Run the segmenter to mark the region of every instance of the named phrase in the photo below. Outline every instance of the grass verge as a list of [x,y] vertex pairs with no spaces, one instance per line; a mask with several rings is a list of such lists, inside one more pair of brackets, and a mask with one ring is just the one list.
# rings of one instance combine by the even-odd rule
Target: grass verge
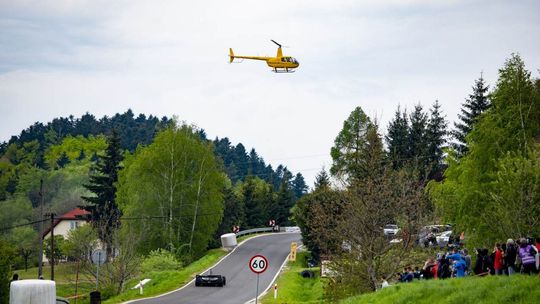
[[[321,303],[323,295],[323,283],[319,275],[319,267],[307,268],[306,261],[308,253],[304,252],[299,252],[297,255],[297,260],[293,262],[287,262],[287,264],[277,280],[278,288],[278,296],[276,300],[274,297],[273,288],[261,299],[260,303],[264,304],[287,303]],[[299,272],[308,269],[314,272],[315,276],[314,278],[303,278]]]
[[154,296],[174,290],[179,288],[193,279],[195,275],[205,270],[217,262],[221,258],[227,254],[227,252],[221,249],[213,249],[200,259],[179,270],[175,270],[158,272],[154,272],[140,279],[148,278],[152,280],[145,285],[143,296],[139,294],[139,290],[130,289],[138,283],[139,278],[128,281],[125,292],[106,300],[102,303],[119,303],[130,300]]
[[465,278],[441,280],[420,281],[404,284],[397,284],[376,292],[355,297],[343,301],[342,304],[371,303],[375,304],[380,303],[416,303],[421,304],[442,303],[453,304],[476,303],[533,303],[540,298],[540,276],[531,276],[515,275],[509,276],[469,277]]
[[[69,298],[77,295],[81,295],[76,302],[85,303],[91,291],[95,289],[95,282],[89,277],[83,274],[82,270],[80,270],[79,279],[76,287],[76,274],[77,268],[76,263],[62,263],[54,266],[55,274],[55,278],[57,295],[62,297]],[[27,270],[17,270],[13,272],[19,274],[19,279],[37,279],[38,268],[34,267]],[[43,275],[45,279],[50,279],[51,269],[50,265],[43,265]],[[70,302],[75,303],[75,299],[71,299]]]
[[[155,296],[178,289],[193,279],[195,275],[202,272],[219,261],[224,256],[228,253],[222,249],[214,249],[208,251],[206,255],[200,259],[181,269],[176,271],[170,271],[154,272],[142,278],[142,277],[131,280],[127,282],[125,291],[118,295],[103,301],[104,304],[121,303],[130,300]],[[139,281],[139,279],[144,279],[147,278],[152,279],[145,286],[143,295],[139,295],[139,290],[128,289],[136,285]],[[237,239],[238,243],[245,240],[262,235],[260,234],[253,234],[240,237]]]

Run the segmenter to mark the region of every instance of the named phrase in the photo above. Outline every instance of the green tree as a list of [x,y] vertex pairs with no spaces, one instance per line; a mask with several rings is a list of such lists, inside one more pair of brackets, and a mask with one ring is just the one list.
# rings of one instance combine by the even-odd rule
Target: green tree
[[297,173],[295,177],[292,182],[292,191],[294,192],[296,199],[300,198],[307,193],[308,188],[309,188],[305,182],[304,178],[301,173]]
[[323,168],[317,175],[315,179],[314,186],[315,189],[326,188],[330,187],[331,185],[330,178],[327,173],[325,169]]
[[82,161],[86,159],[86,154],[84,149],[85,148],[81,149],[78,157],[77,158],[78,161]]
[[[329,184],[321,183],[312,192],[302,197],[298,202],[293,210],[294,220],[301,230],[303,242],[315,258],[319,259],[321,255],[326,257],[339,251],[343,239],[336,234],[330,232],[336,229],[339,222],[343,217],[345,203],[343,193],[330,188]],[[317,178],[320,180],[325,180],[326,172],[322,171]]]
[[1,238],[0,239],[0,303],[5,304],[9,303],[9,287],[10,281],[12,277],[12,270],[17,256],[15,248],[9,243]]
[[[390,279],[406,264],[411,257],[412,245],[419,229],[425,220],[425,214],[428,209],[423,187],[418,181],[418,176],[409,170],[404,169],[397,171],[387,169],[368,176],[347,190],[344,201],[342,215],[335,228],[327,231],[327,237],[333,237],[339,239],[344,246],[334,254],[329,267],[336,272],[336,277],[331,280],[325,288],[325,295],[333,302],[358,293],[375,291],[381,279]],[[392,243],[383,233],[383,227],[389,223],[396,223],[401,229]]]
[[[540,87],[537,80],[533,81],[522,60],[518,55],[514,55],[505,62],[504,67],[499,70],[499,78],[492,94],[492,107],[479,117],[467,140],[469,151],[461,159],[452,154],[448,159],[448,168],[445,172],[445,181],[430,185],[430,190],[438,211],[446,220],[456,223],[459,229],[466,231],[474,245],[485,245],[501,239],[496,226],[516,217],[516,210],[501,206],[501,198],[509,199],[513,195],[518,196],[508,201],[509,205],[521,206],[525,203],[529,206],[527,210],[536,210],[539,203],[535,196],[529,197],[521,196],[533,193],[537,187],[535,167],[530,170],[522,169],[523,164],[538,166],[538,162],[529,160],[538,154],[530,152],[537,149],[535,140],[540,134]],[[514,189],[525,178],[532,178],[531,182],[526,182]],[[508,234],[517,229],[507,229]],[[521,226],[521,232],[527,229]],[[522,215],[517,215],[519,220]]]
[[274,194],[272,185],[257,177],[248,177],[245,182],[238,185],[239,189],[237,190],[240,194],[239,196],[243,203],[245,210],[244,212],[246,217],[246,228],[257,228],[266,226],[270,218],[275,216],[278,208],[275,204]]
[[17,251],[24,261],[24,266],[26,271],[28,268],[28,262],[31,257],[35,252],[36,244],[38,239],[38,235],[35,230],[28,226],[24,226],[22,227],[18,227],[13,229],[10,234],[10,239],[12,243],[16,245]]
[[424,112],[422,106],[419,104],[415,106],[414,111],[410,114],[409,119],[410,123],[408,144],[409,150],[408,156],[410,164],[421,172],[421,178],[425,177],[428,161],[427,152],[427,141],[426,132],[428,119],[426,114]]
[[430,110],[430,114],[426,129],[427,153],[426,157],[428,162],[429,178],[440,177],[442,168],[443,150],[445,148],[447,131],[447,122],[442,114],[438,100],[437,99]]
[[0,160],[0,201],[3,201],[7,199],[9,195],[13,194],[15,190],[12,184],[16,179],[16,166],[12,164],[7,160],[4,161]]
[[347,184],[351,184],[367,175],[365,160],[365,151],[367,148],[367,137],[369,129],[373,127],[373,124],[368,117],[359,106],[352,111],[350,115],[344,123],[342,129],[334,141],[334,145],[331,149],[331,156],[333,161],[330,173]]
[[241,201],[234,191],[233,187],[227,186],[224,191],[224,212],[222,220],[211,244],[211,248],[217,248],[221,246],[220,241],[220,236],[226,233],[231,233],[234,226],[244,227],[245,223],[245,210],[242,199]]
[[54,247],[53,249],[52,238],[50,238],[50,237],[44,240],[44,253],[46,258],[51,262],[54,254],[55,265],[59,263],[61,259],[65,259],[66,255],[64,251],[65,245],[65,240],[63,236],[61,235],[55,235],[54,238]]
[[91,255],[93,251],[97,248],[98,244],[98,239],[97,234],[94,228],[90,225],[83,225],[75,229],[69,231],[67,238],[64,243],[63,251],[67,256],[71,260],[87,262],[90,261]]
[[226,180],[213,153],[212,144],[202,140],[192,127],[185,126],[171,127],[159,133],[148,147],[137,149],[136,153],[125,160],[125,168],[121,171],[118,189],[118,197],[119,203],[126,217],[154,217],[152,221],[125,221],[130,229],[136,233],[144,232],[139,249],[143,254],[159,248],[167,248],[188,260],[198,257],[203,253],[216,230],[223,214],[223,190]]
[[99,161],[96,166],[96,174],[91,175],[89,183],[83,186],[96,196],[83,196],[82,198],[89,203],[83,208],[91,213],[92,223],[97,230],[99,239],[103,242],[109,255],[112,251],[112,236],[114,232],[119,226],[121,213],[116,202],[116,183],[118,179],[118,172],[121,168],[121,162],[123,158],[120,146],[120,139],[117,132],[113,130],[111,134],[107,139],[107,147],[105,155],[101,156]]
[[394,169],[398,169],[404,166],[408,159],[409,155],[409,125],[407,116],[406,111],[401,112],[399,105],[395,113],[393,120],[389,122],[387,134],[385,137],[385,139],[388,149],[388,156],[392,164]]
[[456,141],[452,145],[458,156],[464,155],[468,150],[466,138],[468,134],[472,131],[474,125],[478,117],[490,107],[490,103],[487,92],[490,87],[486,85],[482,74],[479,79],[475,80],[474,86],[472,87],[473,91],[462,105],[461,114],[458,114],[459,121],[454,123],[454,129],[451,133]]
[[283,226],[291,224],[290,218],[291,214],[291,209],[294,205],[296,200],[294,193],[289,187],[288,183],[284,180],[281,185],[276,195],[274,203],[270,209],[269,216],[270,218],[267,220],[274,219],[277,225]]
[[70,161],[68,157],[67,156],[66,152],[63,152],[60,157],[57,161],[56,163],[59,168],[64,168]]

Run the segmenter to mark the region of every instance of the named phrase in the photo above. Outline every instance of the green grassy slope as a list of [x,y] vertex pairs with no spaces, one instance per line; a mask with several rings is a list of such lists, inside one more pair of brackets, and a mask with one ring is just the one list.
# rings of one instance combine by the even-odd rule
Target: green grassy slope
[[504,276],[472,277],[457,279],[418,281],[411,283],[397,284],[388,288],[372,293],[348,299],[341,303],[345,304],[368,303],[393,303],[397,304],[402,303],[415,303],[419,304],[424,303],[445,303],[452,304],[481,303],[540,303],[540,276],[528,276],[516,275],[510,277]]
[[143,279],[142,277],[130,281],[126,284],[127,290],[119,295],[106,300],[102,303],[120,303],[125,301],[139,298],[155,296],[179,288],[193,279],[195,275],[205,270],[214,264],[228,253],[220,249],[213,249],[200,259],[179,270],[172,270],[168,271],[154,272],[144,277],[152,280],[145,285],[144,295],[140,295],[138,289],[129,289],[137,284],[139,279]]
[[315,278],[303,278],[300,274],[301,270],[308,269],[305,264],[307,252],[299,252],[295,262],[288,262],[282,273],[277,280],[278,288],[278,299],[273,298],[274,294],[272,288],[269,293],[259,302],[263,304],[280,303],[319,303],[322,301],[323,291],[322,283],[319,274],[319,267],[309,269],[315,273]]

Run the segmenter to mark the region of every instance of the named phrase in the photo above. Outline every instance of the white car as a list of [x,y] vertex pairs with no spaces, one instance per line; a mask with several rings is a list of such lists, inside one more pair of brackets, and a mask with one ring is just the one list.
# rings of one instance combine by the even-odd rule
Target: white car
[[448,244],[450,236],[451,236],[452,232],[453,231],[444,231],[446,232],[442,232],[440,235],[436,236],[437,244],[441,245],[439,246],[443,246],[447,244]]
[[398,226],[394,224],[389,224],[385,226],[383,230],[385,236],[392,236],[397,234],[399,230]]

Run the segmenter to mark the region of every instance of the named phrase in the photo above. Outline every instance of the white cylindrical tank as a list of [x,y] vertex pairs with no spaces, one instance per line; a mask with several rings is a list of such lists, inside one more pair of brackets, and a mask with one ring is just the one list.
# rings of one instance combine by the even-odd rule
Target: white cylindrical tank
[[51,280],[20,280],[11,282],[10,287],[10,304],[28,304],[33,303],[52,304],[56,304],[56,289],[55,282]]
[[236,234],[232,233],[226,233],[228,234],[223,234],[221,237],[222,246],[225,248],[231,248],[237,246],[237,243]]

